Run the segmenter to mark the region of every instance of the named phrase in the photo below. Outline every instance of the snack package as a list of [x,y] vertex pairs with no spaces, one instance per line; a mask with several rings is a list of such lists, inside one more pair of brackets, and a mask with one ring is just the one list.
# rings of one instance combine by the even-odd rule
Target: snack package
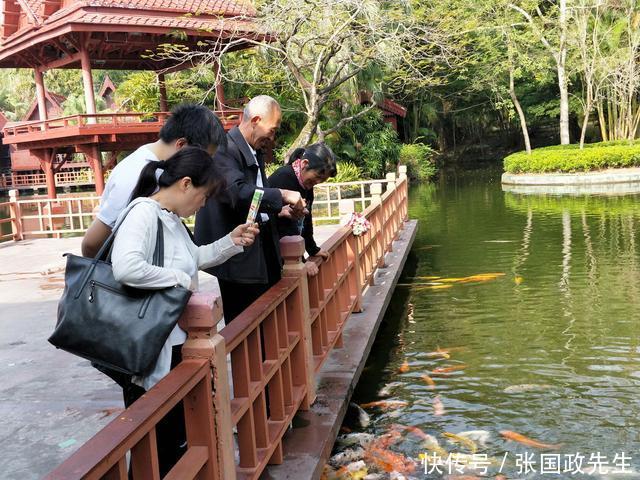
[[263,190],[256,188],[253,196],[247,217],[246,223],[255,223],[256,219],[261,202],[264,194]]

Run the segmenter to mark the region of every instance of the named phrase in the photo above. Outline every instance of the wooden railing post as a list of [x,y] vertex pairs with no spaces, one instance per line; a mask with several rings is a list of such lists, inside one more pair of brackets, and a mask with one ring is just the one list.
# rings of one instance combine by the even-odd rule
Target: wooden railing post
[[[362,304],[362,273],[360,268],[359,239],[352,234],[347,239],[347,260],[353,263],[353,270],[349,277],[349,288],[350,294],[355,295],[356,298],[353,311],[359,313],[363,311]],[[351,217],[352,213],[355,212],[355,204],[354,200],[342,200],[340,204],[341,225],[345,225]]]
[[401,165],[398,167],[399,173],[399,180],[402,182],[404,179],[404,183],[402,183],[401,192],[402,193],[400,201],[401,221],[401,228],[404,228],[404,224],[408,219],[407,205],[408,197],[408,184],[407,165]]
[[21,211],[20,204],[18,203],[19,191],[16,189],[9,190],[10,214],[12,228],[13,240],[16,241],[20,241],[24,239],[22,224]]
[[[213,388],[213,403],[210,396],[211,386],[207,388],[206,395],[190,395],[184,399],[188,446],[205,446],[209,452],[209,460],[203,468],[203,478],[217,480],[235,480],[236,476],[230,398],[230,391],[227,368],[225,339],[217,333],[216,326],[222,317],[221,298],[203,294],[193,294],[180,320],[180,326],[188,333],[188,337],[182,348],[183,359],[194,358],[208,358],[211,364]],[[202,418],[195,418],[194,412],[201,411],[201,407],[209,409],[209,419],[205,424]],[[205,398],[208,407],[203,404]]]
[[316,399],[315,368],[313,354],[310,317],[309,288],[305,266],[302,260],[305,250],[304,239],[300,236],[285,236],[280,241],[280,249],[282,257],[284,261],[283,276],[288,277],[296,277],[299,281],[299,303],[296,307],[300,321],[303,346],[303,352],[305,360],[305,373],[307,392],[304,400],[302,401],[301,410],[308,410]]

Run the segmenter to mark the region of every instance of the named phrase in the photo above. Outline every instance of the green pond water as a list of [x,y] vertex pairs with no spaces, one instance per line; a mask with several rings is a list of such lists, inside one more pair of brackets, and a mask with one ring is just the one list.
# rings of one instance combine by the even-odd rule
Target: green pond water
[[[388,449],[416,460],[417,468],[412,478],[445,478],[448,473],[495,477],[499,472],[510,478],[640,478],[640,360],[640,196],[602,197],[525,196],[502,192],[498,171],[468,173],[441,179],[438,184],[413,187],[410,193],[410,217],[419,220],[418,235],[354,396],[356,404],[390,399],[407,402],[389,409],[367,408],[372,423],[364,431],[380,435],[394,429],[402,432],[402,438]],[[488,432],[488,442],[470,460],[483,468],[476,471],[451,463],[434,470],[434,459],[419,436],[392,425],[418,426],[424,433],[434,436],[446,452],[472,453],[469,446],[451,444],[442,434],[481,430]],[[500,431],[509,430],[546,444],[561,444],[555,448],[541,449],[502,438]],[[452,279],[487,273],[505,274],[462,283]],[[434,369],[455,366],[462,368],[447,375],[432,374]],[[451,349],[448,359],[428,354],[439,349]],[[427,373],[435,383],[434,390],[423,377]],[[428,454],[426,462],[420,463],[419,453]],[[444,413],[433,408],[440,400]],[[485,460],[494,462],[484,472]]]

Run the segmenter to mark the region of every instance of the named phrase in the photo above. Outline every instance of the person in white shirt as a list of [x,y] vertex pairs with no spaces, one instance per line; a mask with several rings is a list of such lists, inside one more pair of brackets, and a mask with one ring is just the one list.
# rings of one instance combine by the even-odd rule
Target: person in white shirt
[[[142,170],[129,207],[121,213],[111,255],[114,278],[123,284],[138,288],[158,289],[179,285],[193,290],[197,289],[198,270],[218,265],[252,245],[259,230],[257,224],[241,224],[221,239],[206,245],[196,246],[181,219],[192,215],[203,206],[209,196],[215,196],[224,187],[224,183],[217,174],[212,157],[202,148],[186,146],[165,161],[148,162]],[[133,377],[130,384],[123,386],[125,406],[129,406],[166,375],[176,365],[181,361],[181,347],[186,339],[186,334],[177,324],[170,334],[160,353],[153,370],[144,377]],[[183,406],[180,404],[157,425],[158,456],[160,464],[160,473],[163,477],[180,457],[185,439]],[[162,224],[164,243],[164,267],[152,265],[159,218]]]
[[207,150],[213,156],[218,146],[226,146],[226,136],[220,121],[212,111],[202,105],[182,104],[173,109],[171,114],[159,132],[159,138],[156,142],[144,145],[119,162],[111,172],[103,193],[96,219],[92,222],[83,239],[81,247],[82,253],[85,257],[94,257],[111,232],[118,217],[131,200],[131,195],[142,170],[148,162],[166,160],[183,147],[189,145],[198,146]]

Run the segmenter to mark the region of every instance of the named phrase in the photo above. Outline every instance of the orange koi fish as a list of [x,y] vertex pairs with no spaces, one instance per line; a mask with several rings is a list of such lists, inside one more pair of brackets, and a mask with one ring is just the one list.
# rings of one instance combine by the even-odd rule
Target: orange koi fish
[[405,373],[409,371],[410,369],[408,362],[405,360],[398,370],[401,373]]
[[446,367],[438,367],[434,369],[431,373],[435,375],[447,374],[453,372],[463,370],[467,368],[467,364],[460,364],[462,365],[457,365]]
[[407,474],[413,473],[416,468],[416,463],[403,455],[384,449],[373,446],[366,450],[364,458],[367,463],[375,464],[379,468],[387,472],[390,472],[394,471]]
[[423,440],[430,439],[431,437],[418,427],[414,426],[410,426],[398,424],[393,424],[392,427],[396,430],[406,431],[413,434],[417,437]]
[[547,444],[537,441],[515,432],[507,430],[500,431],[500,433],[504,438],[518,442],[531,447],[543,449],[553,449],[553,450],[561,448],[562,444]]
[[429,386],[432,390],[436,388],[436,384],[435,382],[429,375],[425,374],[421,376],[422,380],[424,380]]
[[385,410],[392,408],[403,407],[408,405],[408,402],[400,400],[382,400],[361,404],[359,405],[363,408],[379,408]]
[[443,404],[439,397],[440,396],[436,396],[433,401],[434,413],[435,416],[441,416],[445,414],[445,409]]

